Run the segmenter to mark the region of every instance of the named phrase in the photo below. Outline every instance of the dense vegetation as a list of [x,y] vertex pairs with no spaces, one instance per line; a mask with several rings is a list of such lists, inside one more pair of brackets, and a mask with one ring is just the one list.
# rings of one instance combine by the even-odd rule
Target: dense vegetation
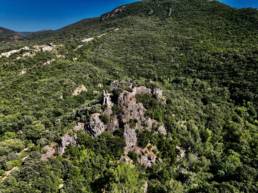
[[[50,52],[41,52],[32,57],[17,59],[18,53],[8,58],[0,58],[0,192],[4,193],[91,192],[138,193],[143,192],[147,181],[149,193],[182,192],[258,192],[258,186],[258,57],[258,11],[253,9],[236,10],[214,1],[200,0],[147,0],[126,6],[124,11],[113,17],[104,20],[96,19],[86,20],[57,31],[32,35],[29,39],[13,43],[9,42],[0,45],[0,53],[26,46],[49,43],[62,44],[57,53],[66,56],[61,58]],[[101,100],[102,90],[107,89],[113,80],[131,80],[140,85],[155,85],[163,90],[167,101],[165,105],[161,105],[147,95],[138,98],[148,110],[147,114],[164,124],[168,132],[166,136],[147,131],[138,133],[138,144],[144,148],[149,142],[157,147],[159,159],[153,167],[147,169],[135,163],[131,164],[118,162],[123,150],[123,139],[120,133],[106,133],[94,139],[86,131],[77,132],[77,145],[68,147],[64,155],[58,155],[47,161],[42,161],[43,148],[53,142],[60,143],[60,137],[67,133],[75,133],[72,129],[78,120],[85,119],[77,113],[83,111],[90,105]],[[88,90],[77,96],[72,95],[75,88],[82,83]],[[104,35],[87,43],[78,49],[82,39]],[[49,65],[42,65],[53,58],[56,59]]]

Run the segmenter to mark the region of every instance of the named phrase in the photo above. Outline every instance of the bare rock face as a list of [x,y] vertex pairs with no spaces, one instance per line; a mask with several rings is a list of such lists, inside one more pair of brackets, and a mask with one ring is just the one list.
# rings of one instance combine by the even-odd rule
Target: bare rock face
[[74,126],[73,131],[77,132],[83,130],[85,128],[85,124],[83,123],[78,123],[76,124],[78,125]]
[[113,132],[117,130],[118,128],[119,130],[119,121],[117,117],[118,116],[114,116],[110,118],[110,121],[107,125],[107,131]]
[[27,51],[31,49],[30,48],[26,46],[22,48],[17,50],[13,50],[3,53],[0,54],[0,58],[4,57],[8,58],[15,54],[19,53],[23,51]]
[[65,150],[67,146],[71,145],[75,145],[76,143],[75,137],[71,136],[67,134],[65,134],[61,139],[61,146],[59,148],[59,154],[62,155],[65,153]]
[[147,168],[149,168],[153,166],[153,164],[155,164],[157,158],[156,154],[157,150],[155,146],[153,146],[150,144],[148,144],[145,148],[140,150],[141,154],[140,158],[139,159],[139,163]]
[[122,111],[121,114],[121,120],[124,124],[129,123],[130,120],[133,120],[139,122],[137,123],[145,121],[144,113],[146,111],[144,107],[141,103],[137,103],[136,101],[136,97],[135,92],[131,92],[125,91],[119,95],[118,104]]
[[[132,148],[131,148],[129,152],[134,152],[137,156],[137,162],[141,165],[147,168],[149,168],[153,166],[156,163],[157,159],[157,151],[158,153],[156,146],[154,146],[150,144],[149,144],[144,148],[136,146]],[[127,155],[127,154],[123,156],[126,157]]]
[[137,129],[145,129],[149,131],[150,131],[154,129],[160,133],[166,135],[166,130],[164,126],[165,125],[160,125],[157,121],[145,116],[146,109],[145,108],[142,103],[138,103],[136,99],[137,94],[138,95],[142,95],[147,94],[155,96],[158,99],[164,99],[162,92],[160,89],[156,89],[152,90],[143,86],[139,86],[141,87],[133,87],[132,92],[126,91],[122,92],[119,97],[118,100],[118,104],[121,109],[122,110],[120,115],[121,121],[122,123],[126,125],[127,124],[131,121],[135,122],[135,127],[137,127]]
[[78,96],[83,92],[87,92],[87,88],[82,84],[83,85],[80,85],[73,91],[72,96]]
[[47,161],[49,159],[54,157],[56,153],[56,144],[54,143],[50,144],[52,145],[48,145],[43,148],[44,154],[41,155],[41,160],[43,161]]
[[[122,82],[114,81],[111,85],[111,94],[107,91],[103,91],[103,102],[99,112],[94,112],[96,113],[91,114],[88,120],[85,125],[86,130],[93,136],[96,137],[100,135],[106,131],[113,132],[119,129],[124,129],[124,137],[126,146],[124,148],[124,154],[121,159],[127,162],[132,162],[132,160],[128,157],[128,153],[131,152],[135,153],[138,157],[137,161],[145,167],[152,167],[157,159],[156,152],[157,152],[156,148],[150,144],[144,148],[138,147],[137,140],[137,135],[136,131],[140,132],[144,130],[158,132],[161,134],[166,135],[167,133],[165,126],[157,121],[145,115],[146,114],[146,110],[143,104],[137,101],[137,95],[150,95],[158,100],[162,101],[164,97],[161,89],[150,89],[144,86],[134,87],[132,82]],[[113,95],[114,101],[112,101],[112,97]],[[115,106],[116,110],[113,110]]]
[[163,93],[161,89],[157,88],[156,88],[154,89],[153,90],[153,94],[157,99],[161,99],[163,97]]
[[101,21],[108,20],[106,19],[112,18],[118,15],[119,15],[119,14],[124,12],[126,8],[125,6],[121,6],[121,7],[114,9],[112,12],[105,14],[101,17]]
[[164,125],[162,125],[158,127],[158,131],[160,134],[167,135],[167,133],[166,129]]
[[[59,147],[57,143],[51,143],[51,144],[44,147],[43,150],[44,153],[41,155],[41,159],[42,161],[46,161],[54,157],[55,157],[56,154],[58,154],[62,156],[65,152],[66,147],[68,147],[70,145],[76,145],[76,137],[65,134],[61,139],[61,145],[60,143]],[[77,126],[79,126],[78,124]]]
[[26,71],[28,70],[24,69],[19,73],[20,77],[22,75],[24,75],[28,72]]
[[[113,103],[111,98],[112,94],[106,91],[103,91],[103,103],[102,105],[104,109],[101,113],[97,114],[95,113],[91,115],[86,128],[94,137],[98,136],[107,130],[110,131],[114,131],[119,128],[119,123],[125,128],[126,126],[133,127],[139,129],[143,129],[147,124],[150,131],[154,126],[158,125],[156,121],[145,117],[146,110],[142,103],[137,103],[136,96],[146,94],[152,94],[152,90],[143,86],[133,87],[131,83],[124,82],[122,87],[127,87],[132,90],[131,92],[126,90],[119,94],[116,105],[118,106],[120,110],[119,114],[115,115],[112,109],[115,104]],[[114,82],[111,86],[113,92],[121,88],[118,82]],[[104,124],[100,117],[104,117],[106,122]],[[133,121],[135,125],[130,125]]]
[[101,114],[99,113],[95,113],[91,115],[89,123],[86,126],[86,128],[92,135],[96,137],[100,135],[105,131],[107,127],[106,126],[102,121],[100,118]]
[[152,129],[157,127],[159,123],[155,120],[150,118],[146,118],[145,123],[146,127],[144,128],[148,131],[151,131]]
[[46,45],[34,45],[33,47],[37,52],[41,51],[42,52],[49,52],[53,51],[56,47],[56,45],[54,45],[51,43],[50,43]]
[[93,41],[95,38],[93,37],[89,37],[91,38],[86,38],[81,41],[81,42],[85,43]]
[[176,150],[177,156],[176,161],[180,161],[181,160],[185,157],[186,153],[186,151],[182,148],[178,146],[176,146]]
[[124,133],[124,137],[126,145],[125,150],[127,152],[128,152],[134,148],[136,145],[137,147],[137,135],[135,131],[135,129],[132,129],[128,127],[126,129],[125,127]]
[[52,60],[49,60],[43,63],[43,66],[49,65],[57,60],[53,59],[50,59]]

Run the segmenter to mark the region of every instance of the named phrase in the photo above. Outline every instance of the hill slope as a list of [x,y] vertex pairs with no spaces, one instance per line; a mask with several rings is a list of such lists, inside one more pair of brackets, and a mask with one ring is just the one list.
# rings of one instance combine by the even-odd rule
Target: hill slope
[[10,41],[22,39],[22,38],[21,34],[18,33],[8,29],[0,27],[0,41]]
[[33,36],[28,40],[2,45],[0,49],[0,188],[1,192],[122,192],[126,190],[131,193],[148,192],[256,192],[257,166],[258,100],[258,28],[257,11],[252,9],[236,10],[215,1],[197,0],[165,0],[153,1],[149,0],[120,7],[98,18],[82,21],[54,32]]

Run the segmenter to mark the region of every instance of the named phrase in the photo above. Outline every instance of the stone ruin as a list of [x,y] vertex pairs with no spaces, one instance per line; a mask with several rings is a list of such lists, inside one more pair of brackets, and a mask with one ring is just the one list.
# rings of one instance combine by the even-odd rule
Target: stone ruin
[[[157,88],[151,89],[144,86],[136,86],[131,82],[121,82],[115,81],[111,84],[111,88],[109,92],[105,90],[103,92],[103,100],[101,104],[96,104],[101,106],[101,110],[91,113],[86,122],[77,123],[73,129],[74,132],[85,130],[94,137],[98,137],[104,132],[113,132],[120,129],[123,129],[123,135],[125,142],[124,153],[120,160],[121,161],[129,163],[133,163],[133,160],[127,155],[131,152],[136,154],[138,163],[147,168],[151,167],[157,161],[157,148],[151,144],[149,144],[145,147],[139,147],[138,144],[137,131],[141,132],[145,130],[159,133],[163,135],[167,134],[165,126],[157,121],[145,115],[147,110],[142,103],[137,101],[137,96],[146,94],[151,96],[163,103],[165,100],[162,90]],[[46,161],[58,154],[62,156],[65,152],[65,149],[70,145],[76,145],[76,135],[72,136],[66,133],[61,139],[60,144],[52,144],[44,147],[44,153],[42,156],[41,160]],[[94,108],[94,106],[90,108]]]
[[107,107],[108,108],[112,108],[113,104],[111,100],[111,94],[104,90],[103,93],[103,105]]
[[[103,95],[102,112],[96,112],[91,114],[85,126],[86,130],[90,132],[93,136],[97,137],[105,131],[114,131],[120,128],[128,128],[142,130],[144,129],[150,131],[154,130],[166,135],[166,130],[163,124],[161,124],[157,121],[146,116],[145,115],[146,110],[142,103],[137,102],[137,95],[141,95],[148,94],[155,97],[159,100],[164,98],[161,89],[150,89],[143,86],[136,87],[128,86],[129,90],[124,90],[118,95],[115,104],[112,100],[112,97],[116,91],[120,90],[117,85],[112,85],[111,88],[112,88],[111,93],[103,90]],[[119,110],[119,112],[113,113],[113,107],[116,106]]]
[[[156,159],[155,151],[152,150],[157,149],[149,144],[147,147],[143,148],[137,146],[137,135],[136,131],[142,131],[146,130],[160,133],[161,134],[166,135],[167,133],[164,125],[155,120],[148,117],[145,114],[147,110],[145,108],[143,104],[137,101],[137,96],[146,94],[155,97],[157,100],[164,101],[163,91],[157,88],[151,89],[144,86],[135,86],[134,87],[132,83],[128,83],[122,86],[119,82],[113,82],[111,85],[111,89],[110,94],[107,90],[103,92],[103,99],[102,108],[101,112],[96,112],[91,114],[85,124],[85,128],[92,136],[97,137],[106,131],[113,132],[119,129],[124,129],[124,137],[126,146],[124,148],[124,155],[122,160],[129,160],[128,156],[127,156],[129,152],[133,152],[137,154],[139,158],[138,162],[146,167],[151,167],[155,163]],[[119,110],[114,111],[114,107]]]

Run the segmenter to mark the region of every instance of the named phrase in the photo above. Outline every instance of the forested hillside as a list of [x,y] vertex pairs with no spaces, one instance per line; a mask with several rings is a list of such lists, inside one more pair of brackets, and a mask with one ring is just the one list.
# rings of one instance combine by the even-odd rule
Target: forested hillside
[[50,193],[54,192],[75,193],[147,193],[240,192],[252,193],[258,191],[258,66],[258,11],[254,9],[233,9],[216,1],[202,0],[148,0],[122,6],[98,18],[84,20],[59,30],[33,34],[20,41],[5,41],[0,43],[0,193]]

